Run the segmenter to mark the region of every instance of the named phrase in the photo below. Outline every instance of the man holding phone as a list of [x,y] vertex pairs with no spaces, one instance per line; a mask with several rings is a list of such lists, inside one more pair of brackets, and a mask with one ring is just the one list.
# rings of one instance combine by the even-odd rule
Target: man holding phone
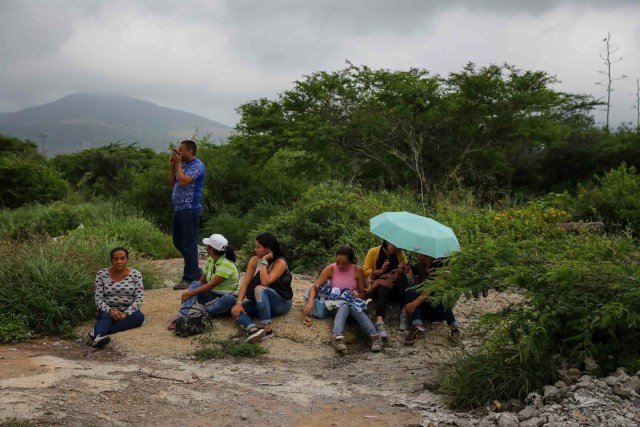
[[172,202],[174,207],[172,223],[173,244],[184,257],[184,267],[182,280],[172,288],[175,290],[187,289],[192,282],[198,280],[203,273],[198,264],[198,237],[202,211],[201,201],[206,169],[202,161],[196,157],[197,146],[193,140],[183,140],[178,147],[173,149],[169,162],[169,185],[173,187]]

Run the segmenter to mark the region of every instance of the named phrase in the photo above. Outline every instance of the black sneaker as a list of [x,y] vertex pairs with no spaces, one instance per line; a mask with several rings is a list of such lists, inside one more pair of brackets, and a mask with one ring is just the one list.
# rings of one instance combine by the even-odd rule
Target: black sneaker
[[94,338],[92,346],[95,348],[102,348],[108,344],[111,340],[112,339],[108,336],[98,335]]
[[409,346],[411,346],[425,335],[425,331],[423,327],[414,326],[410,331],[405,338],[404,343],[404,345]]
[[85,342],[88,346],[92,346],[95,338],[94,332],[93,331],[89,331],[86,336],[87,338],[85,341]]
[[259,342],[263,340],[267,334],[267,333],[268,332],[261,328],[260,328],[252,332],[250,332],[248,337],[246,338],[245,342],[248,343],[255,343]]
[[190,282],[186,280],[182,280],[181,282],[173,286],[173,290],[185,290],[189,288],[190,284]]

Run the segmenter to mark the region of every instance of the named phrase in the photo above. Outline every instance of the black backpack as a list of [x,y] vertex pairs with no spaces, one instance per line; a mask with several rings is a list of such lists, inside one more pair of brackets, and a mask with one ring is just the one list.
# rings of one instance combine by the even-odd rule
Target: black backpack
[[203,333],[207,328],[210,323],[209,314],[195,307],[192,307],[189,314],[185,316],[181,316],[176,320],[174,333],[178,336],[183,337],[187,337]]

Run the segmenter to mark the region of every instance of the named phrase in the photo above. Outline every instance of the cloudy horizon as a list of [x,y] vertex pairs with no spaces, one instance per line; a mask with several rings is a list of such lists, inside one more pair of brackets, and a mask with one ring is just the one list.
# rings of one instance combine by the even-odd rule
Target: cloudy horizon
[[[0,112],[11,112],[47,103],[78,92],[123,94],[196,114],[233,126],[239,118],[234,109],[244,102],[263,97],[272,98],[292,87],[292,83],[315,71],[332,71],[344,68],[347,60],[356,65],[399,70],[418,67],[443,76],[461,70],[469,61],[481,66],[506,63],[527,70],[542,70],[561,80],[556,89],[606,99],[606,88],[595,84],[606,79],[597,72],[604,69],[600,55],[606,54],[604,39],[610,31],[614,60],[624,58],[613,66],[612,77],[629,76],[613,83],[611,125],[636,121],[636,81],[640,73],[640,37],[640,1],[616,0],[607,2],[570,0],[550,1],[465,0],[448,2],[432,0],[379,1],[353,0],[323,0],[307,4],[293,0],[263,1],[134,1],[76,2],[68,0],[0,0]],[[595,119],[602,125],[605,113],[598,112]]]

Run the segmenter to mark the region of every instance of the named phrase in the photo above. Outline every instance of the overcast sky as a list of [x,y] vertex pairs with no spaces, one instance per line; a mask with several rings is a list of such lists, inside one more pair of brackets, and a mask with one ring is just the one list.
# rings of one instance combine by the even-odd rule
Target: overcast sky
[[[611,114],[612,123],[636,121],[636,79],[640,77],[640,0],[398,0],[392,1],[370,0],[214,0],[115,0],[93,1],[69,0],[0,0],[0,112],[11,112],[53,101],[76,92],[102,92],[123,94],[151,101],[163,106],[184,110],[233,126],[239,120],[234,108],[246,101],[262,97],[274,98],[306,74],[321,70],[332,71],[345,67],[345,59],[357,65],[401,70],[416,66],[444,76],[461,69],[469,60],[481,66],[505,62],[523,69],[544,70],[561,80],[560,90],[605,98],[605,88],[594,84],[605,79],[597,73],[604,68],[599,55],[606,53],[603,38],[611,31],[613,47],[620,48],[612,57],[624,59],[613,66],[613,77],[629,76],[614,83]],[[596,117],[603,122],[603,113]]]

